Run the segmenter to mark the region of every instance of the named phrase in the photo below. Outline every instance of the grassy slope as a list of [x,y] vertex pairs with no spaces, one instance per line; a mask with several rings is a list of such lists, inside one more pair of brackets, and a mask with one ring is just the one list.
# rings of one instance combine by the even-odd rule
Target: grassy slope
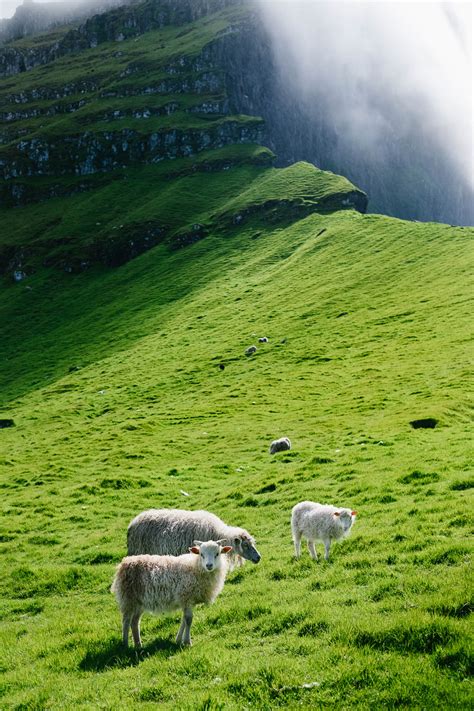
[[[6,708],[154,708],[274,708],[355,707],[466,708],[469,703],[469,593],[467,536],[470,526],[469,404],[467,394],[470,274],[472,231],[341,212],[311,216],[285,228],[255,222],[214,234],[195,245],[171,254],[164,244],[117,269],[71,276],[42,272],[6,290],[1,309],[12,336],[3,346],[2,367],[9,378],[4,414],[15,418],[16,428],[1,431],[3,505],[2,648]],[[193,649],[181,651],[173,646],[178,616],[143,620],[144,656],[123,653],[119,645],[119,616],[107,586],[124,551],[126,525],[135,512],[150,506],[206,507],[256,533],[263,562],[233,574],[215,606],[196,611]],[[361,512],[350,540],[333,551],[331,563],[293,562],[288,518],[292,504],[305,498],[353,506]],[[283,434],[293,439],[293,452],[269,458],[268,441]],[[436,430],[412,430],[409,420],[429,415],[441,420]],[[270,338],[250,360],[242,352],[261,334]]]
[[[347,179],[318,169],[308,163],[300,163],[285,169],[268,169],[273,153],[253,144],[203,152],[198,157],[168,162],[156,166],[138,167],[133,170],[116,171],[113,180],[101,186],[100,182],[112,179],[99,175],[92,178],[90,191],[65,198],[58,198],[16,209],[0,209],[0,217],[5,227],[0,252],[7,248],[25,248],[24,264],[37,269],[46,254],[56,260],[85,253],[90,245],[111,238],[117,239],[138,224],[154,222],[165,227],[168,239],[178,235],[197,222],[217,230],[220,224],[228,222],[243,211],[260,208],[269,201],[274,205],[282,199],[300,205],[302,209],[318,209],[318,203],[334,195],[348,194],[355,188]],[[71,185],[78,181],[72,178]]]
[[[3,247],[23,247],[37,273],[16,285],[4,281],[0,305],[1,417],[14,417],[15,428],[0,430],[2,506],[0,549],[5,572],[1,577],[3,708],[127,708],[242,709],[354,707],[467,708],[472,661],[467,634],[471,608],[468,566],[472,475],[469,443],[468,361],[472,230],[405,222],[347,211],[298,219],[295,211],[281,212],[274,202],[288,200],[304,210],[331,196],[352,192],[353,186],[343,178],[301,164],[279,171],[268,168],[269,152],[257,146],[231,146],[188,159],[118,171],[113,176],[67,177],[62,183],[90,182],[91,191],[1,212]],[[133,515],[147,506],[206,507],[256,533],[263,560],[232,574],[216,606],[196,611],[193,649],[178,651],[173,643],[178,617],[143,620],[144,656],[124,653],[119,644],[119,617],[109,587],[115,564],[123,556],[126,526]],[[0,100],[6,110],[86,99],[87,105],[73,114],[11,122],[8,131],[24,130],[27,137],[73,135],[85,129],[114,130],[126,124],[103,117],[114,108],[130,111],[176,102],[180,105],[173,115],[134,121],[137,127],[193,126],[219,120],[186,112],[205,95],[101,96],[160,82],[178,56],[195,57],[212,38],[241,16],[239,7],[196,23],[189,32],[169,27],[117,45],[107,44],[2,82]],[[199,223],[209,227],[207,238],[175,253],[164,243],[114,271],[96,267],[75,276],[40,267],[44,255],[67,259],[81,254],[92,243],[151,221],[166,225],[169,239]],[[288,518],[293,503],[304,498],[350,505],[361,512],[350,540],[334,550],[332,563],[293,562]],[[9,93],[95,80],[97,87],[59,101],[32,98],[27,104],[8,104]],[[271,438],[290,435],[294,451],[272,458],[266,453]],[[408,421],[425,415],[440,418],[435,430],[412,430]],[[250,360],[242,354],[261,334],[270,338]],[[41,187],[57,183],[57,178],[23,179]],[[264,217],[251,209],[271,201]],[[234,226],[235,216],[247,211],[244,223]],[[15,150],[14,142],[0,150],[5,154]]]

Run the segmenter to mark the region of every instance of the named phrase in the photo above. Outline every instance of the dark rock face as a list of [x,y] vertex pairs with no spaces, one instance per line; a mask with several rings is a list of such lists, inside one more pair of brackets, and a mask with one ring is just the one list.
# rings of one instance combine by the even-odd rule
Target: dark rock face
[[190,156],[208,148],[217,148],[236,143],[260,143],[263,137],[263,121],[257,120],[252,124],[229,120],[211,126],[207,129],[171,129],[153,132],[146,136],[131,129],[123,129],[119,131],[88,132],[78,135],[50,138],[34,138],[19,141],[9,153],[0,158],[0,173],[5,180],[30,176],[89,175],[99,172],[106,172],[125,167],[132,162],[145,162],[154,163],[167,159]]

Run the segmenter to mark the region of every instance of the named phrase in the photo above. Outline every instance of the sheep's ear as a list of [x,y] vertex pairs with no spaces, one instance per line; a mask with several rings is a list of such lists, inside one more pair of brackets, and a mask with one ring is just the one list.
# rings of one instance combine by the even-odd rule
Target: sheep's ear
[[193,546],[200,546],[202,545],[202,541],[194,540],[193,542]]
[[200,551],[199,547],[195,546],[193,546],[189,548],[189,551],[195,554],[199,554],[200,552]]
[[333,515],[337,517],[341,516],[340,515],[340,512],[339,511],[335,511]]
[[352,516],[356,516],[358,512],[356,511],[351,511],[351,514]]
[[230,553],[228,552],[232,551],[232,546],[225,546],[221,548],[221,553]]

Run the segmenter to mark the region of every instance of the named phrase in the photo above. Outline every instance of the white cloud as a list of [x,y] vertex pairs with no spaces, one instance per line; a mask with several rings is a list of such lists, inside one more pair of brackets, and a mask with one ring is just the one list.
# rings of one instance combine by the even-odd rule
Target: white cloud
[[414,132],[435,141],[440,154],[454,165],[462,178],[473,186],[472,98],[472,4],[465,2],[444,2],[342,1],[322,2],[315,0],[257,0],[270,34],[282,70],[299,99],[315,112],[322,103],[325,112],[331,116],[338,134],[346,136],[347,143],[357,141],[360,148],[370,150],[383,161],[383,143]]

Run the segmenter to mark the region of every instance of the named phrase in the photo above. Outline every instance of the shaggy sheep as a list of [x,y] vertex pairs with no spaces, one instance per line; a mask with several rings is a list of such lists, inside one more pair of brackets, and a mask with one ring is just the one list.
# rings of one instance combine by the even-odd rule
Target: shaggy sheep
[[250,345],[245,351],[245,355],[248,356],[249,356],[257,352],[257,347],[254,345]]
[[314,546],[314,541],[323,541],[325,548],[325,559],[329,561],[329,552],[332,541],[341,540],[348,536],[356,516],[357,512],[346,508],[339,508],[309,501],[303,501],[296,505],[292,510],[291,524],[296,558],[300,558],[301,540],[302,536],[306,537],[310,556],[317,561],[317,556]]
[[244,559],[250,560],[254,563],[259,563],[260,555],[255,547],[255,540],[245,529],[228,525],[215,515],[207,511],[191,511],[176,509],[150,509],[141,513],[132,520],[128,528],[127,537],[128,555],[150,554],[165,555],[179,555],[187,551],[195,539],[202,540],[223,540],[234,549],[230,557],[231,568],[238,562],[240,566]]
[[270,454],[274,454],[278,452],[290,450],[291,448],[291,442],[288,437],[284,437],[273,441],[270,446],[269,451]]
[[183,615],[176,639],[177,644],[191,645],[190,629],[193,617],[193,606],[200,603],[209,604],[215,600],[223,588],[227,571],[227,560],[221,555],[230,551],[231,546],[222,546],[220,542],[209,541],[205,542],[195,541],[189,553],[177,557],[169,556],[144,555],[125,557],[119,565],[111,589],[116,597],[122,616],[122,637],[124,645],[128,646],[129,629],[131,625],[134,646],[141,648],[140,619],[145,610],[156,614],[182,609]]
[[268,343],[269,339],[266,337],[261,337],[257,340],[261,343]]

